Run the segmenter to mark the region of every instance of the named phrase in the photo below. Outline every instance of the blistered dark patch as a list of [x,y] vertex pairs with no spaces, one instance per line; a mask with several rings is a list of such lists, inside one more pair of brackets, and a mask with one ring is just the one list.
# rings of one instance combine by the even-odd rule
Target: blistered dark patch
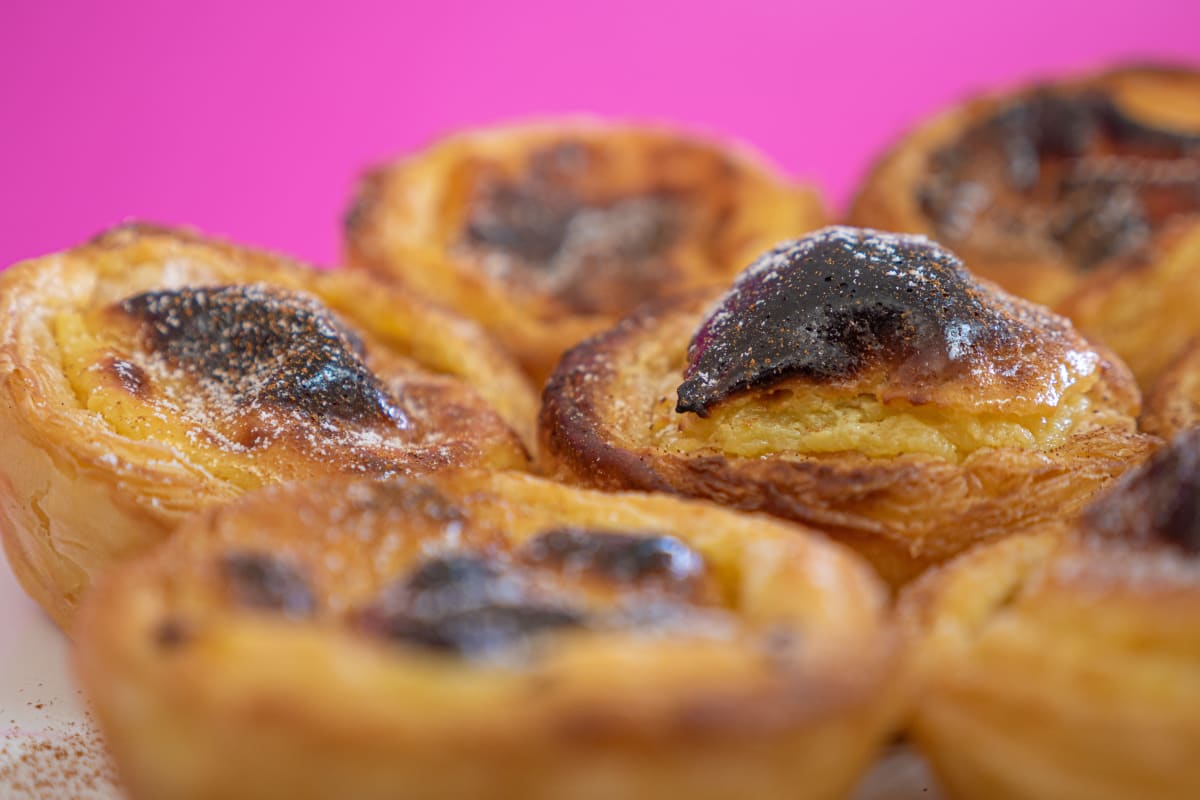
[[161,649],[167,651],[177,649],[187,644],[192,634],[190,627],[182,621],[174,618],[165,618],[153,629],[152,636],[154,644]]
[[584,197],[577,186],[590,167],[587,151],[579,145],[563,144],[534,155],[526,172],[515,180],[484,180],[471,203],[471,210],[463,232],[464,244],[480,254],[483,267],[502,279],[511,278],[539,286],[580,312],[601,312],[629,306],[629,296],[639,297],[668,276],[661,274],[666,267],[659,258],[680,235],[680,208],[670,197],[655,195],[614,198],[599,202]]
[[598,575],[620,583],[634,583],[650,580],[667,584],[686,584],[701,576],[704,570],[704,560],[699,554],[675,537],[650,533],[623,533],[575,528],[565,528],[545,532],[528,541],[522,549],[522,557],[533,564],[554,566],[568,573],[581,573]]
[[119,308],[143,324],[142,333],[148,349],[241,405],[264,403],[317,416],[357,422],[382,421],[405,424],[403,413],[391,402],[377,377],[367,367],[361,358],[361,343],[334,318],[330,311],[309,297],[256,284],[202,288],[187,288],[149,292],[122,300]]
[[367,615],[363,624],[375,634],[396,642],[439,650],[465,656],[480,656],[526,643],[539,634],[583,625],[584,619],[580,613],[564,608],[533,605],[492,605],[430,618],[399,614],[382,617]]
[[917,191],[924,212],[934,221],[939,237],[950,242],[971,242],[974,233],[985,248],[1007,250],[996,255],[1020,256],[1023,248],[1052,246],[1083,270],[1145,246],[1154,230],[1172,216],[1200,211],[1200,135],[1155,127],[1127,116],[1109,96],[1098,90],[1066,92],[1038,90],[1003,105],[994,114],[967,129],[958,139],[931,154],[929,174]]
[[369,633],[399,642],[468,655],[478,655],[518,645],[541,633],[556,629],[581,626],[586,621],[582,612],[548,598],[534,589],[526,576],[506,565],[502,565],[477,554],[455,554],[430,559],[419,564],[408,577],[388,588],[374,605],[359,615],[359,624]]
[[482,556],[468,555],[455,555],[431,559],[422,563],[402,584],[403,605],[418,615],[428,617],[459,613],[495,604],[508,604],[520,602],[525,597],[526,583],[519,575],[498,566]]
[[232,601],[240,606],[277,612],[293,618],[307,618],[316,611],[316,599],[303,573],[294,565],[268,554],[247,552],[226,553],[221,559],[219,567]]
[[886,234],[864,229],[832,227],[769,251],[747,269],[700,327],[690,345],[683,383],[678,388],[677,411],[706,416],[711,406],[736,392],[768,386],[789,377],[831,380],[851,378],[869,364],[886,363],[898,380],[930,385],[958,375],[976,350],[1010,342],[1017,335],[1014,321],[988,304],[957,256],[923,237]]
[[1169,445],[1158,452],[1143,466],[1127,475],[1115,486],[1089,507],[1084,516],[1083,529],[1097,535],[1140,544],[1160,543],[1175,547],[1190,556],[1200,556],[1200,429],[1195,429],[1180,435]]

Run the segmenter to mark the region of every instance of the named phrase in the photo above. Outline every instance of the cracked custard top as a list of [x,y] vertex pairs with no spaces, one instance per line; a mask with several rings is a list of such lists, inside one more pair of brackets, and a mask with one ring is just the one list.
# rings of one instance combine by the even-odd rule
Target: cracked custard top
[[847,396],[872,395],[885,402],[952,405],[968,396],[973,406],[1022,413],[1055,406],[1066,390],[1098,371],[1099,357],[1066,320],[975,280],[955,255],[927,238],[836,226],[779,246],[763,255],[742,274],[701,324],[691,343],[676,410],[706,416],[712,408],[733,395],[798,381],[821,386]]

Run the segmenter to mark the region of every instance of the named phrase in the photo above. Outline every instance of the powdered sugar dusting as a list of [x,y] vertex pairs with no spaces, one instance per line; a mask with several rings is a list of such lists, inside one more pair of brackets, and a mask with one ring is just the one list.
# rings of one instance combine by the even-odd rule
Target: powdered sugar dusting
[[280,441],[303,451],[306,463],[317,463],[370,475],[404,474],[419,464],[425,469],[461,460],[466,448],[437,426],[414,424],[432,415],[425,395],[407,396],[403,379],[387,384],[368,367],[364,343],[320,302],[310,296],[270,286],[253,284],[156,290],[127,298],[114,306],[137,324],[136,351],[120,362],[147,375],[140,395],[151,423],[162,430],[179,430],[188,450],[199,454],[214,449],[246,457],[246,469],[255,470],[252,460]]

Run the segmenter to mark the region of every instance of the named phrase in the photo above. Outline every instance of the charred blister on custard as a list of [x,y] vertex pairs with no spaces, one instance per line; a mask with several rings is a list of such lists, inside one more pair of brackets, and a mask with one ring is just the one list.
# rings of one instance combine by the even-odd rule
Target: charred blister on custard
[[143,342],[151,354],[195,377],[201,386],[212,389],[242,405],[266,404],[319,417],[328,417],[354,422],[380,422],[407,427],[403,412],[393,404],[382,384],[363,361],[361,341],[338,322],[327,308],[303,295],[257,284],[209,287],[194,287],[146,292],[121,301],[118,308],[140,323]]
[[526,644],[539,634],[559,629],[583,627],[587,621],[583,612],[561,598],[556,598],[536,589],[527,576],[507,565],[489,559],[482,555],[467,553],[436,557],[421,563],[404,579],[388,588],[377,602],[357,616],[358,625],[368,633],[398,643],[414,645],[464,656],[481,656]]
[[1200,429],[1193,429],[1178,436],[1141,467],[1128,474],[1085,512],[1082,523],[1083,529],[1099,537],[1141,545],[1164,544],[1175,548],[1189,556],[1200,556]]
[[1082,270],[1133,252],[1147,243],[1154,230],[1174,215],[1200,212],[1200,138],[1198,134],[1160,128],[1129,117],[1103,90],[1091,89],[1068,91],[1040,89],[1007,103],[930,156],[928,176],[917,190],[918,201],[940,235],[953,242],[969,242],[975,234],[988,249],[1007,248],[1014,257],[1028,249],[1051,248],[1062,253]]
[[583,616],[575,611],[559,607],[525,604],[521,605],[491,605],[431,618],[418,617],[402,613],[385,616],[367,616],[363,623],[377,635],[398,643],[414,645],[464,656],[483,656],[524,644],[539,634],[583,625]]
[[792,376],[826,382],[851,379],[868,366],[883,365],[901,382],[930,385],[961,374],[985,350],[1018,347],[1022,327],[1009,308],[998,309],[972,279],[957,256],[925,238],[844,227],[832,227],[782,245],[758,258],[738,279],[697,331],[690,345],[683,383],[678,388],[677,412],[706,416],[712,406],[739,391],[767,387]]
[[518,180],[484,179],[477,189],[463,233],[464,245],[483,254],[482,265],[502,279],[512,277],[537,284],[579,312],[601,312],[622,308],[669,276],[659,256],[668,250],[681,232],[681,212],[678,201],[667,195],[653,193],[598,201],[586,198],[577,186],[591,166],[589,152],[582,145],[568,142],[533,154],[526,172]]
[[219,570],[232,602],[238,606],[276,612],[288,617],[299,619],[311,617],[316,612],[317,602],[312,589],[299,567],[273,555],[251,552],[232,552],[224,555],[219,561]]
[[689,587],[705,572],[705,562],[699,554],[675,537],[651,533],[630,533],[574,528],[562,528],[543,533],[528,541],[521,550],[523,560],[535,565],[551,566],[568,574],[588,574],[602,577],[621,584],[633,584],[651,581],[665,587]]

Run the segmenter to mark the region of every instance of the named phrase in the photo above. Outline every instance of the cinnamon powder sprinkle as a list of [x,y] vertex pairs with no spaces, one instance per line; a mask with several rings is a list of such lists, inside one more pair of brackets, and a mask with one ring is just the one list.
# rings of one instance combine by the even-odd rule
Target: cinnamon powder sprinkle
[[35,731],[13,727],[3,731],[0,741],[0,796],[17,800],[114,800],[122,795],[117,786],[116,773],[98,730],[88,715],[81,722],[55,722]]

